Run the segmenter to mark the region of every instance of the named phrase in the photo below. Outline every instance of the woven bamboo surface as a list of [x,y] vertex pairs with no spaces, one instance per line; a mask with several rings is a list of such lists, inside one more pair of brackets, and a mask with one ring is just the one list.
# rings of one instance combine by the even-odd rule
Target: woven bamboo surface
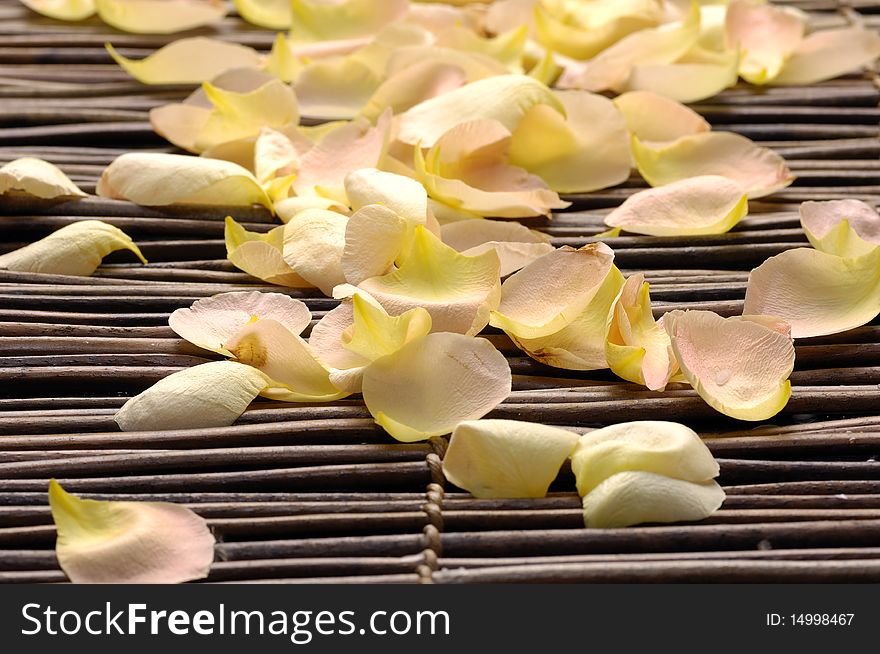
[[[698,524],[585,530],[572,475],[566,469],[542,500],[476,500],[445,482],[440,465],[446,439],[407,445],[394,442],[373,423],[359,398],[315,406],[256,402],[233,427],[121,434],[111,417],[126,399],[176,370],[214,357],[176,337],[167,325],[168,313],[203,297],[234,289],[262,288],[302,298],[318,318],[336,302],[314,293],[270,287],[236,270],[225,259],[222,210],[203,208],[148,209],[126,203],[93,198],[42,208],[0,201],[0,253],[19,247],[73,221],[96,217],[121,227],[137,241],[151,264],[144,266],[117,252],[90,279],[0,271],[0,582],[63,582],[54,554],[54,532],[46,496],[48,479],[56,476],[69,490],[92,498],[170,500],[187,505],[207,518],[218,536],[217,557],[208,581],[351,582],[880,581],[880,322],[831,337],[798,340],[792,399],[784,411],[766,424],[739,423],[717,414],[684,385],[659,394],[620,381],[606,371],[584,373],[549,368],[524,357],[501,332],[484,333],[510,358],[515,390],[489,417],[518,418],[580,428],[651,417],[682,421],[698,430],[719,460],[727,501],[715,516]],[[875,70],[806,88],[734,88],[695,106],[716,128],[740,132],[785,155],[798,179],[790,188],[752,204],[751,215],[727,235],[684,238],[630,236],[609,240],[623,273],[645,271],[659,314],[671,308],[705,308],[728,316],[741,312],[748,271],[769,256],[807,243],[798,222],[797,202],[848,197],[880,201],[880,90]],[[12,0],[0,2],[0,164],[22,156],[40,156],[58,165],[88,193],[113,157],[135,149],[173,151],[146,122],[148,109],[187,95],[187,88],[141,86],[113,64],[101,45],[109,39],[126,56],[143,56],[174,37],[121,34],[93,19],[75,26],[37,17]],[[620,187],[576,198],[575,209],[534,225],[553,236],[555,245],[584,245],[603,229],[602,214],[645,184],[636,178]],[[880,26],[880,2],[806,0],[788,3],[808,11],[815,27]],[[217,28],[198,31],[267,50],[274,36],[231,16]],[[273,219],[260,209],[232,212],[249,229],[267,231]]]

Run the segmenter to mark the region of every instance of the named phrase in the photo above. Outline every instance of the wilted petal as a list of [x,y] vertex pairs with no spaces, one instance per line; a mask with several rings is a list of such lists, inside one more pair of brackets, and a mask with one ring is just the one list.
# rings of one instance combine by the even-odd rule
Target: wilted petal
[[589,432],[581,436],[572,456],[571,467],[575,475],[579,494],[584,496],[605,480],[619,473],[629,471],[643,471],[691,482],[705,482],[719,475],[720,470],[717,462],[698,434],[683,424],[663,421],[637,421],[621,423]]
[[810,242],[817,250],[842,257],[857,257],[869,253],[880,246],[880,216],[874,208],[859,200],[850,199],[819,202],[812,201],[804,202],[800,207],[801,224]]
[[49,485],[49,503],[57,532],[56,553],[60,567],[73,583],[123,583],[132,584],[155,583],[178,583],[207,577],[214,555],[215,540],[205,520],[186,507],[164,502],[99,501],[80,498],[68,493],[52,478]]
[[162,379],[140,394],[128,400],[116,414],[114,418],[122,431],[148,431],[188,429],[229,426],[242,414],[250,403],[269,383],[267,377],[254,367],[230,361],[215,361],[187,368]]
[[236,10],[243,19],[252,24],[274,30],[283,30],[291,27],[291,0],[232,0]]
[[726,497],[723,489],[714,481],[698,483],[680,480],[648,472],[623,472],[608,478],[583,498],[584,521],[587,528],[619,528],[644,523],[665,523],[702,520],[713,514],[721,505]]
[[770,258],[750,273],[744,308],[745,314],[765,314],[777,316],[791,324],[793,338],[801,338],[838,333],[869,323],[880,311],[880,248],[858,258],[845,258],[806,248],[796,248]]
[[72,21],[76,21],[83,20],[91,16],[95,13],[95,0],[21,0],[22,3],[34,11],[42,15],[59,20]]
[[114,61],[133,77],[144,84],[197,84],[214,78],[227,70],[239,68],[258,67],[261,62],[261,57],[253,48],[204,37],[194,37],[176,40],[161,48],[145,58],[136,60],[121,56],[110,43],[104,44]]
[[479,333],[488,322],[490,312],[497,307],[500,294],[499,259],[493,251],[474,257],[464,256],[444,244],[423,226],[417,226],[410,252],[398,269],[386,275],[365,280],[358,286],[373,296],[391,315],[398,315],[412,308],[421,306],[431,314],[434,331],[446,331],[472,335]]
[[342,255],[345,244],[347,217],[333,211],[318,209],[309,209],[298,214],[284,227],[282,252],[284,260],[293,271],[318,288],[326,295],[331,296],[333,287],[346,282],[341,263]]
[[649,91],[631,91],[616,97],[613,101],[616,107],[623,115],[630,133],[642,141],[657,142],[673,141],[683,136],[711,131],[710,125],[705,119],[693,110],[677,101]]
[[377,422],[397,440],[411,442],[449,433],[462,421],[479,419],[508,397],[511,389],[511,372],[505,357],[486,340],[452,333],[434,333],[412,341],[399,350],[372,363],[363,372],[363,395],[365,403]]
[[293,271],[284,260],[282,251],[284,238],[284,226],[279,226],[266,233],[249,232],[230,217],[226,217],[224,235],[228,259],[239,269],[259,279],[275,284],[300,288],[314,286]]
[[198,300],[189,307],[176,309],[169,317],[169,326],[181,337],[197,346],[227,356],[232,354],[222,346],[245,326],[258,320],[267,319],[275,320],[295,334],[300,334],[311,322],[311,313],[305,304],[297,299],[278,293],[255,291],[235,291],[221,294]]
[[561,467],[578,443],[578,434],[556,427],[523,421],[487,419],[461,422],[454,430],[443,461],[443,473],[450,482],[468,491],[477,498],[540,498],[545,496],[550,485],[556,477]]
[[328,41],[349,39],[377,33],[381,28],[402,17],[408,9],[408,0],[384,0],[380,3],[370,0],[340,0],[336,2],[328,2],[320,0],[291,0],[292,14],[291,37],[298,42]]
[[739,222],[748,212],[748,198],[739,184],[725,177],[707,175],[689,178],[662,186],[637,192],[605,218],[605,224],[633,233],[660,236],[672,236],[718,234],[727,232]]
[[710,311],[673,311],[664,316],[664,326],[670,337],[674,353],[685,378],[708,404],[721,413],[742,420],[757,421],[773,417],[786,405],[791,394],[791,385],[788,379],[794,367],[795,353],[792,338],[755,321],[724,318]]
[[147,263],[139,249],[128,235],[112,225],[96,220],[84,220],[65,226],[46,237],[12,252],[0,255],[0,269],[39,273],[80,276],[90,276],[101,263],[103,258],[115,250],[126,249],[132,251],[143,263]]
[[624,118],[611,101],[604,97],[583,91],[560,91],[555,94],[565,110],[563,115],[544,104],[533,107],[525,116],[513,132],[510,150],[511,162],[542,178],[556,192],[587,192],[619,184],[629,177],[631,166],[629,136]]
[[809,85],[834,78],[854,71],[875,61],[880,54],[880,36],[876,31],[857,27],[820,31],[809,35],[803,40],[783,67],[781,72],[771,83],[778,85]]
[[68,198],[86,197],[85,193],[80,189],[56,166],[46,161],[36,158],[26,157],[15,160],[0,167],[0,196],[5,195],[13,196],[20,195],[43,199]]
[[745,53],[739,65],[739,74],[746,80],[754,84],[764,84],[776,78],[787,60],[802,41],[804,35],[805,23],[800,13],[789,8],[756,3],[749,0],[733,0],[728,7],[726,18],[726,36],[728,47],[732,49],[742,49]]
[[218,22],[228,13],[225,3],[220,0],[95,0],[97,13],[104,22],[122,31],[146,34],[168,34],[188,30]]
[[191,156],[146,152],[123,154],[114,160],[104,171],[97,185],[97,195],[105,197],[128,200],[146,206],[160,206],[172,204],[193,204],[235,206],[247,206],[259,204],[271,209],[271,201],[253,175],[247,170],[231,162]]
[[794,179],[783,158],[768,148],[758,146],[748,138],[731,132],[710,132],[685,136],[667,144],[649,144],[633,136],[633,152],[639,172],[653,186],[660,186],[693,177],[707,175],[718,175],[729,179],[739,184],[750,198],[763,197],[789,185]]

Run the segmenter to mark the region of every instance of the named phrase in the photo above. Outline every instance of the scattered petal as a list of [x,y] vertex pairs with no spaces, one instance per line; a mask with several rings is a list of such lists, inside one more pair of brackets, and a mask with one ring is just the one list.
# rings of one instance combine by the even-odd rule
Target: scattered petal
[[461,87],[467,82],[467,74],[461,67],[441,60],[430,59],[418,62],[391,75],[377,88],[362,106],[361,114],[371,120],[375,120],[384,110],[391,108],[395,115],[403,113],[418,104]]
[[530,229],[518,223],[510,221],[497,221],[481,219],[460,220],[441,227],[441,237],[444,242],[467,256],[475,256],[494,248],[501,262],[500,275],[504,278],[554,250],[545,234]]
[[880,54],[880,35],[874,30],[870,30],[859,27],[820,31],[809,35],[801,42],[772,83],[776,85],[810,85],[852,72],[875,61]]
[[361,292],[357,292],[352,296],[353,324],[341,334],[342,343],[345,348],[363,358],[372,361],[395,352],[411,341],[426,335],[431,331],[432,323],[430,315],[424,308],[417,307],[397,316],[389,316],[382,306]]
[[290,0],[233,0],[233,4],[241,17],[249,23],[262,27],[274,30],[285,30],[291,27],[292,20]]
[[311,118],[330,120],[355,118],[367,104],[380,87],[382,80],[369,66],[352,56],[338,59],[313,61],[305,65],[295,83],[296,92],[303,114]]
[[298,214],[284,227],[282,252],[284,260],[293,271],[325,294],[331,297],[334,286],[346,282],[341,263],[343,250],[345,246],[347,217],[333,211],[318,209],[309,209]]
[[715,61],[690,61],[684,58],[672,64],[646,64],[634,66],[628,79],[621,89],[628,91],[650,91],[677,101],[685,103],[697,102],[714,96],[736,84],[739,64],[739,54],[735,51],[718,55]]
[[228,215],[225,221],[225,241],[228,259],[239,269],[257,278],[273,284],[299,288],[313,286],[294,272],[284,260],[282,251],[284,236],[284,226],[279,226],[266,233],[249,232]]
[[104,22],[122,31],[143,34],[166,34],[179,32],[219,22],[227,13],[226,4],[221,0],[95,0],[96,11]]
[[46,161],[37,158],[25,157],[10,162],[0,167],[0,196],[5,195],[11,196],[20,195],[43,199],[70,198],[86,197],[85,193],[80,189],[56,166]]
[[826,253],[844,257],[857,257],[869,253],[880,246],[880,216],[874,208],[859,200],[849,199],[818,202],[810,201],[802,203],[800,207],[801,224],[811,244],[818,250]]
[[789,58],[803,39],[806,25],[799,12],[793,11],[789,8],[757,3],[750,0],[732,0],[726,13],[726,40],[729,48],[744,50],[745,54],[739,65],[739,73],[744,79],[753,84],[764,84],[776,78]]
[[413,228],[394,211],[380,204],[366,205],[355,212],[349,219],[345,228],[345,243],[340,262],[346,282],[356,285],[369,278],[384,275],[392,271],[394,263],[407,243],[409,234],[414,234]]
[[68,21],[77,21],[86,19],[95,14],[95,0],[21,0],[22,3],[32,10],[40,14],[54,19]]
[[408,0],[384,0],[380,3],[370,0],[340,0],[336,2],[329,2],[318,0],[291,0],[292,16],[291,37],[298,42],[330,41],[350,39],[377,33],[383,27],[402,17],[408,9]]
[[344,183],[347,198],[353,210],[356,211],[368,205],[380,204],[395,212],[402,218],[413,224],[425,224],[427,219],[427,192],[420,183],[407,177],[371,168],[363,168],[351,171],[346,177]]
[[693,110],[677,101],[650,91],[631,91],[616,97],[613,101],[616,107],[623,115],[630,133],[642,141],[655,142],[664,142],[673,141],[683,136],[711,131],[710,125],[705,119]]

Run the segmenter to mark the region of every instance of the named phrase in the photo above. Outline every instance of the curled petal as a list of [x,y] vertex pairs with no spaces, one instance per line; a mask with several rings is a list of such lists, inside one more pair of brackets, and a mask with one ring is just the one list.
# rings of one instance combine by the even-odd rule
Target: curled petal
[[328,2],[320,0],[291,0],[292,15],[291,32],[292,38],[299,42],[308,42],[342,40],[375,34],[383,27],[402,17],[406,13],[408,6],[407,0],[385,0],[379,4],[372,0],[341,0],[337,2]]
[[166,34],[184,31],[218,22],[227,14],[226,4],[219,0],[95,0],[96,11],[104,22],[122,31],[143,34]]
[[810,242],[817,250],[842,257],[857,257],[869,253],[880,246],[880,216],[874,208],[859,200],[850,199],[819,202],[812,201],[804,202],[800,207],[801,224]]
[[739,60],[739,56],[736,50],[719,56],[712,61],[690,61],[683,59],[671,64],[647,64],[634,66],[628,79],[622,88],[627,91],[650,91],[681,102],[688,103],[696,102],[713,97],[725,89],[736,85]]
[[509,420],[486,419],[461,422],[454,430],[443,461],[443,473],[450,482],[468,491],[477,498],[540,498],[545,496],[550,485],[557,476],[561,467],[578,443],[578,435],[565,429],[535,423]]
[[21,0],[23,4],[32,10],[40,14],[57,20],[74,21],[84,20],[95,14],[95,0]]
[[583,498],[584,521],[587,528],[619,528],[644,523],[665,523],[702,520],[713,514],[722,504],[725,498],[724,490],[714,481],[697,483],[675,479],[649,472],[623,472],[608,478]]
[[633,152],[639,172],[653,186],[660,186],[692,177],[707,175],[717,175],[725,177],[739,184],[750,198],[763,197],[789,185],[794,179],[783,158],[768,148],[759,147],[748,138],[729,132],[709,132],[682,137],[673,142],[662,144],[649,144],[633,136]]
[[612,227],[619,227],[628,232],[658,236],[671,236],[717,234],[725,233],[737,224],[748,212],[748,198],[739,184],[725,177],[706,175],[686,179],[635,193],[605,218],[605,223]]
[[854,71],[875,61],[880,54],[880,36],[876,31],[857,27],[820,31],[809,35],[801,42],[772,83],[776,85],[809,85],[834,78]]
[[546,234],[528,228],[517,222],[479,219],[457,221],[441,226],[441,237],[444,243],[460,252],[491,242],[527,243],[538,244],[548,244],[550,239]]
[[347,217],[336,212],[319,209],[309,209],[298,214],[284,227],[282,252],[284,260],[294,272],[329,296],[335,286],[346,282],[342,267],[341,260],[345,245]]
[[625,120],[612,102],[604,97],[583,91],[558,91],[556,96],[564,109],[564,115],[544,104],[531,108],[513,132],[510,148],[510,162],[522,167],[541,178],[554,190],[561,193],[587,192],[619,184],[629,177],[631,166],[629,139]]
[[467,249],[461,252],[467,256],[476,256],[493,249],[498,256],[500,263],[499,275],[503,277],[510,275],[549,253],[555,249],[550,243],[526,243],[491,241]]
[[375,120],[384,110],[391,108],[395,115],[403,113],[418,104],[463,86],[468,80],[466,72],[460,67],[442,60],[430,60],[418,62],[397,72],[389,77],[376,89],[363,106],[361,114],[371,120]]
[[371,168],[355,169],[347,175],[344,182],[345,191],[351,208],[356,211],[368,205],[381,204],[412,224],[426,224],[428,208],[428,199],[426,190],[419,182],[407,177]]
[[70,198],[86,197],[85,193],[80,189],[56,166],[46,161],[36,158],[26,157],[15,160],[0,167],[0,195],[21,195],[43,199]]
[[274,206],[276,213],[283,223],[289,223],[295,216],[304,211],[314,209],[332,210],[347,216],[350,208],[338,201],[316,195],[311,195],[307,196],[296,196],[277,201]]
[[842,332],[869,323],[880,311],[880,247],[858,258],[845,258],[806,248],[796,248],[770,258],[750,273],[744,308],[745,314],[764,314],[777,316],[791,324],[791,333],[794,338],[811,337]]
[[221,294],[198,300],[189,307],[176,309],[169,317],[169,326],[181,337],[197,346],[227,356],[232,354],[222,346],[245,326],[258,320],[267,319],[275,320],[295,334],[299,334],[310,324],[311,314],[306,305],[301,301],[279,293],[255,291],[235,291]]
[[214,556],[215,540],[205,520],[186,507],[165,502],[98,501],[80,498],[66,492],[53,478],[49,485],[49,503],[57,532],[56,553],[61,568],[73,583],[178,583],[207,577]]
[[733,49],[741,49],[746,53],[739,65],[739,74],[746,80],[754,84],[765,84],[778,76],[786,61],[800,44],[804,36],[805,24],[800,12],[793,11],[789,8],[756,3],[749,0],[733,0],[729,5],[726,17],[726,39],[729,47]]
[[341,334],[342,345],[348,350],[368,360],[372,361],[395,352],[411,341],[426,335],[431,331],[432,323],[430,315],[424,308],[417,307],[397,316],[389,316],[380,304],[362,292],[356,292],[352,297],[352,325]]
[[296,92],[304,115],[316,119],[351,119],[358,115],[378,90],[382,80],[369,66],[357,59],[350,57],[333,60],[318,60],[308,63],[301,71],[296,81]]
[[386,206],[376,204],[365,206],[355,212],[349,219],[345,228],[345,243],[340,262],[346,282],[356,285],[371,277],[384,275],[390,272],[408,240],[408,236],[412,229],[408,227],[407,221]]
[[650,91],[629,91],[615,98],[612,102],[623,115],[630,133],[642,141],[657,142],[673,141],[683,136],[710,131],[710,125],[705,119],[693,110],[677,101]]
[[399,441],[414,442],[450,432],[462,421],[479,419],[505,399],[510,393],[512,380],[509,366],[504,356],[486,340],[452,333],[434,333],[414,340],[392,354],[378,359],[366,368],[363,375],[363,398],[376,422]]
[[281,30],[290,29],[292,20],[290,0],[233,0],[233,4],[241,17],[249,23],[262,27],[274,30]]
[[203,37],[192,37],[174,41],[143,59],[135,60],[121,56],[110,43],[104,44],[114,61],[133,77],[144,84],[196,84],[212,79],[230,69],[258,67],[261,61],[260,55],[252,48],[236,44]]
[[338,306],[325,314],[312,329],[308,343],[317,356],[328,368],[330,382],[342,391],[350,393],[360,393],[364,368],[371,363],[371,360],[359,355],[345,347],[342,338],[344,332],[351,329],[354,321],[352,297],[345,297]]
[[250,403],[269,383],[268,378],[256,368],[231,361],[215,361],[184,369],[160,380],[145,391],[127,401],[113,417],[122,431],[146,431],[187,429],[229,426],[242,414]]
[[795,353],[791,337],[757,322],[748,320],[725,319],[709,311],[674,311],[664,315],[664,326],[670,336],[673,350],[684,377],[707,403],[721,413],[742,420],[757,421],[773,417],[786,405],[791,394],[791,385],[788,379],[794,367]]
[[589,432],[581,437],[573,454],[571,466],[576,478],[578,491],[581,496],[587,495],[603,481],[619,473],[629,471],[643,471],[691,482],[705,482],[719,475],[720,467],[698,434],[683,424],[663,421],[636,421],[622,423]]
[[259,279],[275,284],[300,288],[313,286],[293,271],[283,258],[284,226],[279,226],[264,234],[248,231],[227,215],[225,222],[225,241],[228,259],[239,269]]
[[446,331],[472,335],[479,333],[488,322],[490,311],[497,307],[500,294],[499,259],[493,251],[472,257],[462,255],[444,244],[423,226],[417,226],[410,252],[398,269],[384,276],[369,278],[358,286],[372,295],[391,315],[398,315],[414,307],[423,307],[431,314],[434,331]]
[[231,162],[190,156],[147,152],[122,154],[104,170],[97,186],[97,195],[105,197],[127,200],[147,206],[161,206],[175,203],[234,206],[247,206],[259,204],[271,209],[271,201],[253,175],[247,170]]
[[0,270],[79,276],[90,276],[97,268],[105,256],[117,250],[126,249],[134,253],[143,263],[147,263],[139,249],[128,235],[112,225],[96,220],[83,220],[66,226],[40,240],[18,249],[0,256]]

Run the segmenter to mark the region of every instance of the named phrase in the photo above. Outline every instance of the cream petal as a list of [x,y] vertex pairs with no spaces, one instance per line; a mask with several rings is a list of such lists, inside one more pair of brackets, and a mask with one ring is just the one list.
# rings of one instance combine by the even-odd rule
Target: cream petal
[[738,183],[745,191],[749,198],[763,197],[789,185],[794,179],[783,158],[768,148],[759,147],[748,138],[729,132],[708,132],[681,137],[675,141],[663,144],[646,143],[633,136],[633,152],[639,172],[653,186],[660,186],[692,177],[706,175],[720,175]]
[[53,478],[49,485],[49,502],[57,533],[56,553],[60,567],[73,583],[123,583],[132,584],[155,583],[179,583],[206,577],[213,561],[215,540],[205,520],[189,509],[175,504],[163,502],[100,501],[80,498],[65,491]]
[[345,229],[345,244],[341,259],[341,265],[345,279],[348,283],[356,285],[371,277],[384,275],[390,272],[402,249],[407,244],[408,228],[407,221],[386,206],[376,204],[365,206],[355,212],[349,219]]
[[231,361],[215,361],[187,368],[162,379],[140,394],[128,400],[116,414],[114,418],[122,431],[148,431],[190,429],[229,426],[242,414],[250,403],[269,383],[268,378],[256,368]]
[[271,201],[252,174],[238,165],[225,161],[173,154],[140,152],[124,154],[118,157],[104,170],[97,186],[97,195],[117,199],[122,199],[147,206],[162,206],[176,203],[233,206],[247,206],[259,204],[271,209]]
[[336,2],[329,2],[318,0],[291,0],[292,16],[291,37],[299,42],[329,41],[349,39],[377,33],[381,28],[402,17],[408,9],[408,0],[384,0],[380,3],[370,0],[340,0]]
[[86,197],[85,193],[80,189],[56,166],[41,159],[29,157],[14,160],[0,167],[0,195],[20,195],[43,199],[70,198]]
[[501,63],[490,57],[476,52],[466,52],[436,45],[411,45],[397,48],[390,54],[385,73],[388,78],[396,76],[410,68],[431,62],[438,64],[443,64],[457,67],[464,72],[467,82],[472,82],[490,77],[510,74],[509,70]]
[[491,242],[516,243],[549,244],[550,237],[543,233],[528,228],[517,222],[480,219],[470,219],[446,224],[441,227],[441,237],[444,243],[460,252]]
[[396,114],[400,114],[427,100],[444,94],[463,86],[467,80],[467,73],[460,67],[441,60],[429,60],[416,63],[390,76],[379,85],[362,107],[361,114],[370,120],[374,120],[384,111],[389,108]]
[[316,119],[352,119],[360,113],[380,87],[382,79],[371,70],[369,66],[352,57],[340,58],[342,59],[312,61],[304,66],[295,83],[296,92],[304,115]]
[[460,422],[453,432],[443,462],[443,472],[448,481],[482,499],[507,498],[540,498],[546,496],[548,488],[557,476],[561,467],[578,443],[578,435],[565,429],[535,423],[510,420],[485,419]]
[[83,220],[68,225],[57,230],[48,236],[14,251],[0,255],[0,270],[9,270],[38,273],[79,276],[90,276],[97,268],[105,256],[117,250],[126,249],[134,253],[143,263],[147,263],[139,249],[128,235],[112,225],[96,220]]
[[583,498],[584,520],[587,528],[620,528],[643,523],[665,523],[702,520],[713,514],[722,504],[725,498],[724,490],[714,481],[697,483],[675,479],[649,472],[623,472],[608,478]]
[[793,338],[803,338],[843,332],[868,323],[880,313],[880,248],[858,258],[845,258],[806,248],[796,248],[770,258],[750,273],[744,308],[744,314],[764,314],[777,316],[791,324]]
[[726,319],[708,311],[674,311],[664,315],[664,326],[669,334],[675,355],[684,376],[702,398],[717,411],[740,420],[758,421],[773,417],[786,405],[791,394],[791,385],[788,379],[794,367],[795,353],[791,337],[753,321]]
[[257,320],[270,319],[277,321],[293,333],[300,334],[310,323],[312,314],[303,302],[280,293],[253,291],[234,291],[220,294],[198,300],[189,307],[176,309],[169,317],[169,326],[179,336],[199,347],[227,356],[232,356],[223,346],[246,325]]
[[810,201],[802,203],[800,207],[801,224],[810,242],[816,249],[829,254],[846,257],[857,257],[868,253],[880,246],[880,213],[864,202],[853,199],[820,202]]
[[419,182],[404,176],[366,167],[361,169],[354,170],[347,175],[344,182],[345,192],[351,207],[356,211],[368,205],[379,204],[383,205],[413,225],[426,223],[428,210],[428,199],[426,190]]
[[300,160],[298,151],[295,145],[287,135],[267,127],[263,127],[254,143],[253,156],[254,173],[258,181],[264,184],[271,181],[277,176],[289,175],[298,169]]
[[133,77],[144,84],[197,84],[213,78],[230,69],[253,67],[259,67],[262,58],[253,48],[203,37],[194,37],[176,40],[157,50],[145,58],[137,60],[122,57],[110,43],[104,44],[114,61]]
[[262,373],[270,380],[260,392],[266,398],[291,402],[322,402],[331,401],[344,397],[347,393],[336,388],[329,380],[329,371],[307,342],[274,319],[261,319],[246,325],[224,344],[225,349],[230,350],[240,364],[245,364]]
[[227,12],[226,4],[220,0],[95,0],[96,11],[104,22],[122,31],[144,34],[166,34],[184,31],[218,22],[223,19]]
[[225,241],[228,259],[239,269],[257,278],[274,284],[299,288],[309,288],[313,286],[292,270],[284,260],[282,252],[284,231],[283,226],[276,227],[266,233],[249,232],[227,215],[225,222]]
[[22,4],[34,11],[40,14],[57,20],[74,21],[84,20],[95,14],[95,0],[21,0]]
[[[286,82],[293,82],[298,78],[304,66],[303,60],[295,54],[285,35],[279,32],[276,37],[269,55],[264,58],[261,68],[266,72]],[[285,6],[289,6],[286,1]]]
[[372,363],[363,372],[363,398],[376,422],[399,441],[414,442],[450,432],[462,421],[479,419],[505,399],[510,393],[512,380],[509,366],[504,356],[485,339],[444,332],[431,334],[414,340],[395,352]]
[[620,95],[613,100],[616,107],[623,115],[630,133],[644,141],[660,142],[673,141],[683,136],[711,131],[711,127],[705,119],[693,110],[677,101],[650,91],[630,91]]
[[196,153],[200,151],[196,144],[196,139],[199,131],[208,119],[211,113],[211,108],[183,103],[172,103],[151,109],[149,114],[151,126],[155,132],[173,144],[185,150]]
[[232,0],[239,15],[249,23],[262,27],[274,30],[285,30],[291,27],[292,19],[291,4],[290,0]]
[[298,214],[306,210],[315,209],[332,210],[344,215],[348,214],[349,210],[348,206],[338,201],[320,196],[316,195],[311,195],[307,196],[298,196],[286,198],[275,202],[274,207],[276,213],[280,220],[285,223],[289,222]]
[[650,91],[684,103],[698,102],[715,96],[736,84],[739,59],[737,51],[724,54],[723,62],[691,62],[682,60],[671,64],[648,64],[634,66],[628,79],[621,88],[626,91]]
[[605,480],[619,473],[630,471],[643,471],[691,482],[705,482],[718,476],[720,469],[712,454],[695,431],[682,424],[664,421],[637,421],[621,423],[589,432],[581,436],[576,448],[571,456],[571,467],[575,475],[579,494],[584,497]]
[[352,301],[349,297],[342,300],[339,306],[328,312],[324,316],[312,329],[309,339],[309,345],[323,363],[329,366],[329,378],[332,384],[341,390],[350,393],[360,393],[363,370],[371,361],[348,349],[343,343],[342,336],[344,332],[352,327],[354,320]]
[[672,236],[718,234],[727,232],[739,222],[748,212],[748,198],[739,184],[725,177],[707,175],[689,178],[663,186],[639,191],[628,198],[623,204],[606,216],[604,224],[614,227],[619,227],[628,232],[657,236]]
[[806,25],[800,13],[785,7],[778,7],[768,4],[761,4],[748,0],[732,0],[726,13],[726,38],[729,49],[743,49],[745,54],[739,65],[739,74],[746,80],[754,84],[765,84],[778,76],[786,61],[802,41]]
[[298,214],[284,226],[282,251],[283,259],[294,272],[329,296],[335,286],[346,281],[341,262],[346,240],[346,226],[349,219],[337,212],[319,209],[309,209]]
[[500,268],[499,273],[501,277],[505,277],[519,270],[556,249],[550,243],[521,243],[490,241],[462,251],[465,256],[478,256],[493,249],[500,261]]
[[880,37],[875,30],[870,30],[859,27],[827,30],[812,33],[802,41],[783,67],[781,72],[771,83],[777,85],[809,85],[834,78],[854,71],[875,61],[880,54]]

